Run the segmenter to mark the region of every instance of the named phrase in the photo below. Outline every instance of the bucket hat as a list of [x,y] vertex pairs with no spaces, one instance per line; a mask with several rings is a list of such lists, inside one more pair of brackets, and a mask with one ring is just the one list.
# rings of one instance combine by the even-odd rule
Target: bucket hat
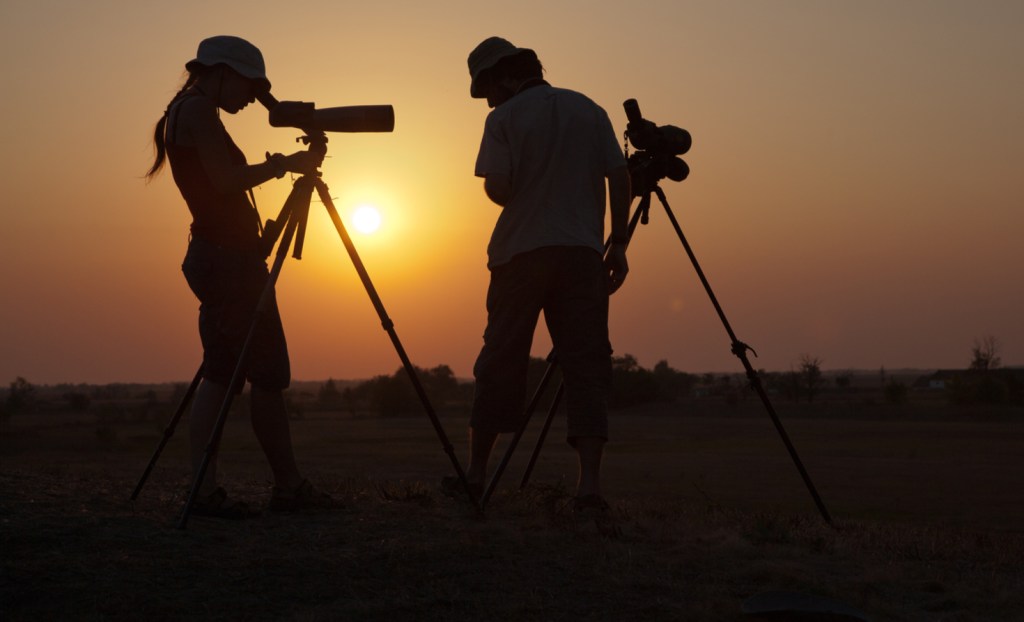
[[244,39],[235,36],[219,35],[204,39],[199,44],[196,58],[185,64],[186,69],[192,70],[197,66],[212,67],[219,64],[226,65],[244,77],[260,83],[264,90],[269,91],[271,86],[266,74],[265,64],[262,54],[258,48]]
[[471,98],[483,98],[487,96],[480,91],[481,83],[480,78],[487,70],[493,67],[501,60],[505,58],[522,54],[527,54],[536,59],[536,53],[531,49],[517,47],[507,40],[500,37],[495,36],[484,40],[471,52],[468,58],[468,64],[471,77]]

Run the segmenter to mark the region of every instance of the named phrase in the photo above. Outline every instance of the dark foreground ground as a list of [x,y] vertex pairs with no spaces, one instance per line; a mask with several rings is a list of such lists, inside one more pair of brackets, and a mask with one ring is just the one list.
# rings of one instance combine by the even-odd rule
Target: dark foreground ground
[[[311,418],[293,423],[297,452],[310,479],[345,502],[345,509],[297,516],[266,515],[243,523],[193,518],[185,531],[174,528],[188,483],[183,430],[172,440],[137,503],[127,500],[159,439],[163,421],[98,427],[86,416],[12,422],[0,441],[0,614],[5,621],[74,619],[123,620],[757,620],[741,611],[742,602],[756,594],[781,589],[830,598],[863,610],[874,620],[1024,620],[1023,426],[1015,417],[978,422],[797,419],[787,427],[835,520],[835,528],[824,525],[770,424],[758,417],[702,418],[635,413],[618,417],[616,431],[624,440],[609,445],[605,472],[621,535],[612,539],[574,521],[569,510],[573,457],[560,440],[549,442],[530,487],[516,490],[533,438],[528,437],[483,518],[438,491],[437,480],[451,468],[426,418],[337,420]],[[270,496],[267,470],[244,420],[231,420],[226,437],[223,482],[233,495],[262,507]],[[464,434],[453,421],[449,431],[461,457]]]

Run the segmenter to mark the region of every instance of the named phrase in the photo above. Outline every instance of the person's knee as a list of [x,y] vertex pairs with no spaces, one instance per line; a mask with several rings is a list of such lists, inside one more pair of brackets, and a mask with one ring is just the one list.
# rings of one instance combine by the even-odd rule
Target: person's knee
[[568,409],[567,424],[567,439],[570,445],[578,448],[580,439],[586,439],[585,442],[589,444],[602,444],[608,439],[608,418],[607,411],[603,404],[593,402],[585,404],[574,403],[570,402]]

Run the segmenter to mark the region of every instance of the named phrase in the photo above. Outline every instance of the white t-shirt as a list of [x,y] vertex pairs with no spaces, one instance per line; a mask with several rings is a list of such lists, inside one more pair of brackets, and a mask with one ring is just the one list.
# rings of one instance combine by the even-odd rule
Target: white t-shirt
[[607,113],[583,94],[543,84],[524,90],[490,112],[487,118],[474,173],[481,178],[494,173],[509,175],[512,186],[511,198],[501,211],[488,246],[488,268],[508,262],[516,254],[547,246],[586,246],[603,254],[606,174],[626,163]]

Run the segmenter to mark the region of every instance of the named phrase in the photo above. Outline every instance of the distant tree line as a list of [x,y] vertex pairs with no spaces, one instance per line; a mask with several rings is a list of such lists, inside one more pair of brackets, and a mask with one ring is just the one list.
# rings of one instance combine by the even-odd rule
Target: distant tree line
[[[104,385],[62,384],[40,390],[23,377],[18,377],[0,392],[0,419],[6,424],[14,414],[56,409],[84,412],[98,408],[108,415],[149,418],[161,414],[169,404],[177,405],[185,395],[186,385],[178,382],[158,394],[151,385],[116,383]],[[743,374],[691,374],[674,369],[663,359],[649,369],[642,367],[632,354],[612,357],[612,381],[608,402],[613,409],[694,398],[712,397],[733,405],[747,398],[752,391]],[[286,398],[292,415],[300,417],[307,408],[379,416],[397,416],[422,412],[424,406],[404,367],[389,375],[379,375],[363,382],[343,383],[330,378],[313,393],[287,391]],[[976,340],[966,370],[945,373],[947,399],[954,404],[1024,404],[1024,369],[1002,369],[998,342],[994,337],[988,336]],[[802,354],[796,367],[787,372],[757,372],[766,391],[789,400],[813,402],[827,386],[820,358]],[[448,365],[440,365],[430,368],[415,367],[417,377],[431,405],[441,412],[469,412],[474,390],[473,381],[460,381]],[[884,366],[880,371],[882,394],[887,402],[900,405],[908,400],[909,387],[887,375]],[[536,390],[549,365],[544,359],[530,358],[528,366],[528,391]],[[562,379],[557,365],[536,408],[546,411]],[[852,372],[835,374],[833,393],[850,393]],[[231,413],[247,413],[249,397],[244,393],[235,399]]]
[[[317,405],[324,410],[344,411],[354,415],[365,412],[382,416],[398,416],[422,410],[422,402],[406,370],[403,366],[391,375],[379,375],[358,384],[340,389],[334,379],[328,379],[320,388],[316,396]],[[414,366],[415,374],[432,405],[439,407],[462,398],[467,390],[466,386],[458,381],[450,367],[445,364],[427,369]]]
[[140,420],[163,414],[169,402],[176,405],[184,395],[186,384],[171,385],[169,400],[165,394],[163,398],[152,388],[156,385],[116,383],[103,385],[73,384],[64,383],[38,387],[19,375],[5,390],[0,388],[0,416],[5,423],[14,415],[21,414],[71,411],[77,413],[94,412],[107,418]]
[[[320,409],[347,412],[353,415],[363,413],[385,416],[398,416],[422,411],[423,405],[404,367],[389,375],[381,375],[342,389],[334,379],[328,379],[317,391],[316,404]],[[628,354],[621,357],[613,357],[611,391],[608,404],[614,408],[632,406],[651,402],[668,401],[689,396],[699,380],[698,376],[672,369],[666,361],[660,361],[651,370],[641,367],[633,356]],[[415,367],[415,372],[431,404],[439,410],[455,408],[467,411],[472,401],[474,386],[473,381],[459,381],[449,366],[441,365],[427,369]],[[531,357],[528,366],[527,381],[528,391],[533,392],[538,388],[549,365],[545,359]],[[556,365],[539,400],[538,409],[546,409],[553,398],[561,381],[561,372]],[[526,396],[528,401],[533,397],[532,393]]]

